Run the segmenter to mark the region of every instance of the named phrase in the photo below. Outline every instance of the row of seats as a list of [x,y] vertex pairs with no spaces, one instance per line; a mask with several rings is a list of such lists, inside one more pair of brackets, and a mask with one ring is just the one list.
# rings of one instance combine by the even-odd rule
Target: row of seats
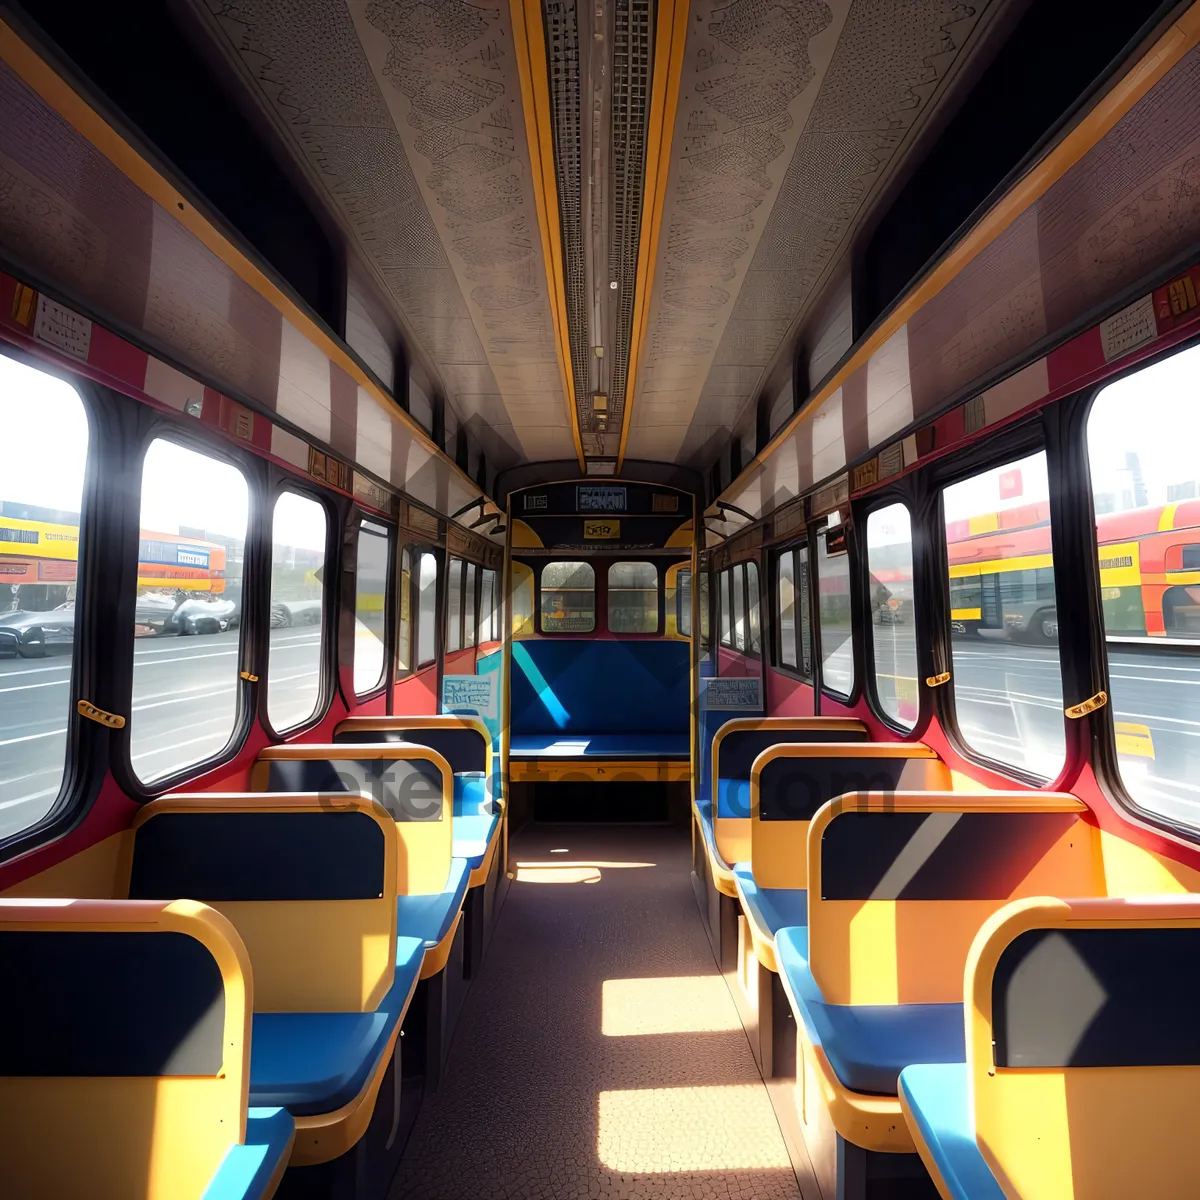
[[[797,1115],[824,1195],[866,1196],[869,1178],[903,1179],[917,1170],[915,1149],[944,1197],[1114,1195],[1097,1184],[1114,1178],[1071,1163],[1112,1123],[1129,1096],[1174,1097],[1143,1108],[1156,1124],[1146,1143],[1160,1148],[1154,1168],[1163,1188],[1140,1194],[1193,1195],[1197,1179],[1181,1174],[1184,1156],[1162,1154],[1170,1104],[1198,1085],[1191,1072],[1166,1082],[1162,1067],[1195,1065],[1194,1034],[1173,1017],[1192,992],[1179,974],[1152,966],[1156,953],[1137,905],[1107,899],[1097,830],[1080,800],[1066,794],[949,791],[950,774],[932,751],[919,743],[870,744],[853,722],[733,722],[714,739],[711,808],[696,807],[697,833],[711,882],[737,898],[738,964],[751,1039],[765,1076],[795,1074]],[[1124,931],[1105,951],[1056,929],[1086,912]],[[1154,1051],[1130,1049],[1146,1038],[1138,1030],[1164,994],[1170,1019]],[[1020,1062],[992,1034],[1016,1021],[1041,1049]],[[1155,979],[1148,994],[1118,983],[1112,964],[1135,960]],[[1150,901],[1154,922],[1194,922],[1199,914],[1190,901],[1175,906]],[[1129,1067],[1111,1087],[1093,1069],[1076,1079],[1074,1067]],[[979,1087],[1004,1097],[980,1125]],[[997,962],[1007,965],[996,991],[1002,1023],[993,1029],[992,987]],[[1030,928],[1057,930],[1011,951]],[[1065,1049],[1081,1040],[1097,1051],[1081,1059]],[[1094,1103],[1101,1094],[1111,1097],[1112,1109]]]
[[[2,1151],[24,1194],[268,1196],[286,1165],[334,1170],[362,1151],[368,1127],[378,1130],[378,1175],[387,1178],[401,1147],[401,1066],[397,1049],[402,1024],[406,1033],[404,1074],[436,1087],[466,980],[478,967],[503,866],[503,821],[491,782],[491,744],[481,726],[459,718],[424,718],[416,726],[388,718],[360,730],[354,720],[339,725],[335,745],[270,747],[252,769],[252,793],[166,796],[141,808],[124,838],[115,897],[108,901],[10,901],[0,911],[0,976],[22,979],[21,987],[0,990],[0,1088],[27,1119],[0,1127]],[[32,1128],[57,1112],[82,1117],[75,1153],[51,1159]],[[113,1105],[132,1115],[117,1135],[112,1126]],[[179,936],[131,939],[124,934],[166,931]],[[362,1161],[346,1168],[361,1178]]]

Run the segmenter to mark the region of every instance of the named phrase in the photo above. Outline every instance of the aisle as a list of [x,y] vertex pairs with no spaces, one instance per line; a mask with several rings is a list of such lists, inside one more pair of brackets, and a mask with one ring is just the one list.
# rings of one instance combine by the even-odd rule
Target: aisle
[[687,833],[665,828],[536,826],[513,839],[509,866],[516,874],[480,976],[468,993],[442,1087],[424,1106],[390,1194],[392,1200],[486,1200],[493,1197],[574,1198],[796,1200],[800,1195],[778,1125],[725,983],[716,970],[690,889]]

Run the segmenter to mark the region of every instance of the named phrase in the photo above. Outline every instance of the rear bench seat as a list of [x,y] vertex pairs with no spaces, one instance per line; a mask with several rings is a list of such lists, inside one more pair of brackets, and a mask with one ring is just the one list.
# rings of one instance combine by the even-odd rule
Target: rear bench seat
[[632,770],[654,771],[665,779],[678,776],[669,765],[681,766],[690,760],[690,642],[682,641],[537,638],[514,641],[512,651],[509,762],[511,780],[539,778],[542,761],[571,762],[583,768],[600,764],[629,763]]
[[326,745],[296,744],[269,746],[262,751],[250,774],[254,791],[318,791],[372,796],[390,813],[399,837],[396,889],[397,925],[400,936],[417,939],[422,946],[421,987],[413,1007],[420,1015],[418,1045],[408,1044],[408,1052],[424,1056],[426,1086],[436,1087],[465,992],[465,932],[462,928],[462,911],[470,879],[469,862],[453,856],[453,778],[448,761],[434,749],[409,743],[341,744]]
[[505,866],[504,844],[506,835],[497,759],[486,726],[477,718],[452,715],[430,716],[352,717],[341,721],[334,730],[334,743],[408,743],[422,745],[438,752],[448,761],[454,774],[453,857],[465,859],[470,869],[467,897],[464,905],[465,943],[465,976],[470,979],[476,973],[493,928],[497,895]]
[[807,835],[810,820],[825,803],[845,793],[863,791],[893,792],[898,789],[939,790],[950,787],[950,772],[929,747],[915,742],[822,744],[781,744],[768,747],[753,762],[750,784],[750,861],[735,863],[733,873],[743,915],[739,922],[739,976],[750,1008],[747,1026],[763,1074],[789,1075],[795,1065],[794,1046],[789,1038],[776,1042],[777,1017],[789,1009],[778,976],[774,934],[790,925],[797,940],[807,923]]
[[[1104,885],[1096,828],[1085,821],[1086,807],[1071,795],[1039,792],[901,793],[892,796],[862,793],[843,796],[821,808],[811,820],[808,835],[808,928],[784,928],[776,934],[776,960],[798,1026],[797,1098],[806,1141],[823,1191],[841,1195],[850,1180],[911,1169],[887,1156],[911,1154],[915,1147],[897,1099],[897,1077],[912,1064],[963,1061],[963,970],[973,937],[987,918],[1014,897],[1048,894],[1103,895]],[[881,1155],[868,1169],[867,1152]]]
[[9,1196],[165,1200],[256,1200],[274,1195],[290,1155],[295,1128],[291,1116],[281,1107],[247,1107],[246,1082],[250,1069],[250,960],[236,932],[217,912],[193,901],[139,902],[104,900],[2,900],[0,904],[0,1151],[4,1193]]
[[234,924],[253,966],[253,1021],[249,1085],[250,1103],[285,1107],[296,1120],[293,1166],[329,1162],[349,1150],[366,1130],[421,968],[423,949],[420,939],[396,935],[397,825],[380,805],[364,797],[339,795],[232,795],[168,796],[145,805],[134,818],[131,843],[124,865],[130,899],[164,899],[180,895],[207,903]]
[[1200,1160],[1195,1153],[1195,1115],[1200,1105],[1200,1028],[1196,1016],[1200,982],[1200,897],[1173,896],[1130,900],[1033,898],[1004,907],[987,921],[972,945],[966,968],[965,1054],[955,1062],[907,1066],[900,1074],[900,1099],[912,1137],[942,1196],[952,1200],[1002,1200],[1008,1194],[1031,1200],[1106,1200],[1110,1197],[1192,1197],[1200,1194]]

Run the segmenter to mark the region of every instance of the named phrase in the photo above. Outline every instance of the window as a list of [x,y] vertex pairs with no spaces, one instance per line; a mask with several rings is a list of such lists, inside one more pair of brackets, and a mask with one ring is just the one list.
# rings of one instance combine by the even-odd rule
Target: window
[[718,599],[720,630],[720,644],[727,647],[732,647],[733,643],[732,626],[732,591],[731,582],[732,572],[727,570],[718,574]]
[[144,457],[141,500],[141,541],[154,555],[138,562],[132,704],[130,718],[130,751],[134,773],[144,784],[167,777],[221,753],[234,733],[238,711],[244,547],[249,515],[249,488],[238,468],[161,438],[150,445]]
[[387,528],[370,520],[362,520],[359,530],[356,585],[355,639],[353,682],[355,693],[360,696],[373,691],[384,682],[386,647],[385,611],[390,541]]
[[417,660],[418,669],[436,662],[437,653],[436,642],[436,597],[438,570],[436,556],[431,552],[425,551],[420,554],[418,579]]
[[276,499],[272,521],[272,556],[270,634],[266,704],[268,720],[275,731],[284,732],[306,722],[316,714],[320,693],[324,620],[324,573],[326,564],[327,516],[324,507],[315,499],[286,490]]
[[779,615],[779,644],[778,653],[780,665],[797,669],[795,582],[795,565],[794,550],[790,549],[781,554],[778,559],[777,592],[777,603]]
[[1096,515],[1097,552],[1108,661],[1110,704],[1120,778],[1129,797],[1148,814],[1200,830],[1200,559],[1200,463],[1195,452],[1200,440],[1200,408],[1196,403],[1200,347],[1191,347],[1112,383],[1097,395],[1087,421],[1087,446]]
[[710,603],[710,572],[702,569],[699,574],[699,582],[697,602],[700,630],[700,652],[702,657],[706,659],[711,650]]
[[684,637],[691,637],[691,591],[692,573],[690,568],[680,568],[676,575],[675,595],[676,623],[677,632]]
[[844,526],[840,525],[838,515],[834,513],[818,536],[818,572],[820,637],[823,687],[835,695],[848,698],[853,691],[855,679],[853,655],[850,591],[850,565]]
[[799,608],[798,649],[799,660],[798,670],[805,679],[811,680],[813,676],[813,632],[811,606],[809,552],[808,545],[802,545],[795,550],[795,583]]
[[480,631],[479,635],[480,645],[497,641],[496,602],[496,571],[489,569],[484,569],[481,574]]
[[542,632],[592,632],[595,627],[595,577],[593,568],[586,562],[553,562],[543,567],[541,574],[540,612]]
[[897,503],[870,513],[867,522],[867,565],[872,634],[872,665],[876,696],[883,714],[906,729],[914,728],[918,714],[918,694],[911,523],[909,512],[903,504]]
[[0,424],[7,449],[0,475],[0,840],[33,826],[50,812],[61,790],[71,709],[80,517],[89,443],[88,419],[81,399],[70,385],[41,371],[0,355]]
[[1058,651],[1046,456],[1041,452],[1024,459],[986,471],[944,489],[943,501],[950,582],[952,679],[959,730],[966,744],[983,756],[1047,779],[1055,778],[1066,759],[1062,688]]
[[659,623],[658,570],[654,564],[647,562],[617,562],[610,565],[608,572],[608,630],[614,633],[648,634],[657,632]]
[[744,565],[747,584],[747,610],[749,630],[749,648],[751,653],[757,655],[761,654],[760,602],[758,568],[756,563],[749,562]]
[[464,606],[464,647],[474,647],[476,643],[476,616],[475,603],[477,568],[475,564],[468,564],[466,568]]
[[744,652],[747,646],[745,604],[744,564],[738,564],[729,573],[732,598],[733,628],[733,649]]
[[451,558],[448,565],[447,586],[447,606],[446,653],[458,652],[462,647],[462,593],[464,565],[463,560]]
[[396,675],[397,679],[411,670],[412,662],[411,631],[411,552],[407,546],[401,550],[399,578],[397,590],[397,662]]

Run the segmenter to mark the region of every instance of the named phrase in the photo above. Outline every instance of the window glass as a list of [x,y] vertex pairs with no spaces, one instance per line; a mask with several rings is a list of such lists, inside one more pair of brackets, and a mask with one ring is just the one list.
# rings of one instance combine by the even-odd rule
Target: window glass
[[1159,817],[1200,829],[1200,457],[1200,406],[1197,402],[1197,381],[1200,377],[1200,347],[1193,347],[1110,384],[1097,396],[1088,418],[1087,445],[1096,516],[1097,551],[1108,660],[1111,716],[1121,779],[1130,797],[1142,808]]
[[748,599],[749,650],[755,654],[761,654],[761,628],[759,584],[757,563],[749,562],[744,565],[747,583]]
[[720,573],[718,577],[718,598],[720,629],[720,641],[722,645],[729,647],[733,645],[732,634],[732,611],[731,586],[732,572],[727,570]]
[[356,585],[355,640],[353,682],[356,695],[362,695],[374,690],[384,681],[386,639],[385,610],[390,542],[387,528],[374,522],[362,520],[359,530]]
[[540,608],[542,632],[592,632],[595,627],[595,578],[593,568],[586,562],[554,562],[546,565],[542,570]]
[[448,565],[447,588],[447,607],[446,652],[452,653],[462,649],[462,591],[464,564],[461,559],[451,558]]
[[608,630],[614,633],[655,633],[658,628],[658,569],[654,564],[647,562],[617,562],[610,565],[608,572]]
[[745,652],[747,643],[746,631],[744,564],[737,564],[730,572],[730,583],[732,598],[733,628],[733,647],[737,650]]
[[675,593],[676,629],[680,636],[691,637],[691,604],[692,600],[691,591],[692,573],[690,568],[681,568],[677,571]]
[[436,556],[432,552],[426,551],[420,554],[418,580],[418,638],[417,667],[424,667],[436,661],[436,594],[438,570]]
[[477,570],[476,564],[468,564],[466,568],[465,581],[464,608],[464,646],[473,647],[476,643],[476,628],[475,597]]
[[481,579],[480,626],[479,640],[481,644],[486,644],[496,640],[495,605],[496,607],[495,571],[488,569],[483,569]]
[[233,734],[238,706],[244,546],[249,515],[249,489],[238,468],[160,438],[149,446],[143,463],[131,718],[130,751],[134,772],[143,783],[163,778],[220,753]]
[[64,381],[0,355],[0,424],[6,448],[0,473],[0,840],[19,833],[46,817],[59,795],[65,767],[66,741],[72,701],[72,670],[80,515],[89,439],[88,421],[80,396]]
[[834,514],[818,537],[818,568],[819,612],[823,687],[837,695],[848,697],[853,690],[855,678],[854,672],[850,594],[850,565],[844,526],[840,525],[838,514]]
[[285,490],[276,500],[272,518],[272,565],[270,606],[270,633],[267,684],[267,714],[270,725],[281,733],[307,721],[315,714],[320,697],[327,528],[326,509],[315,499]]
[[512,597],[512,638],[528,637],[533,635],[534,591],[534,574],[532,568],[524,563],[513,561],[510,566]]
[[918,695],[913,578],[911,522],[908,510],[903,504],[897,503],[870,513],[867,523],[867,564],[872,633],[873,670],[876,694],[883,713],[897,723],[909,729],[914,728],[918,713]]
[[813,630],[811,608],[809,551],[807,544],[796,548],[796,577],[795,582],[799,612],[798,638],[799,672],[806,679],[811,680],[813,676]]
[[710,572],[706,570],[701,570],[699,576],[698,597],[697,602],[700,630],[700,650],[702,658],[707,658],[711,650],[710,603]]
[[411,554],[408,546],[401,550],[399,578],[397,589],[398,607],[397,630],[397,678],[411,670]]
[[796,635],[795,588],[794,573],[795,553],[792,548],[779,555],[778,564],[777,601],[779,616],[779,661],[782,666],[797,668]]
[[965,742],[984,756],[1049,779],[1057,775],[1065,759],[1065,735],[1054,586],[1046,456],[1042,453],[984,472],[945,489],[943,497],[951,597],[952,682],[959,728]]

